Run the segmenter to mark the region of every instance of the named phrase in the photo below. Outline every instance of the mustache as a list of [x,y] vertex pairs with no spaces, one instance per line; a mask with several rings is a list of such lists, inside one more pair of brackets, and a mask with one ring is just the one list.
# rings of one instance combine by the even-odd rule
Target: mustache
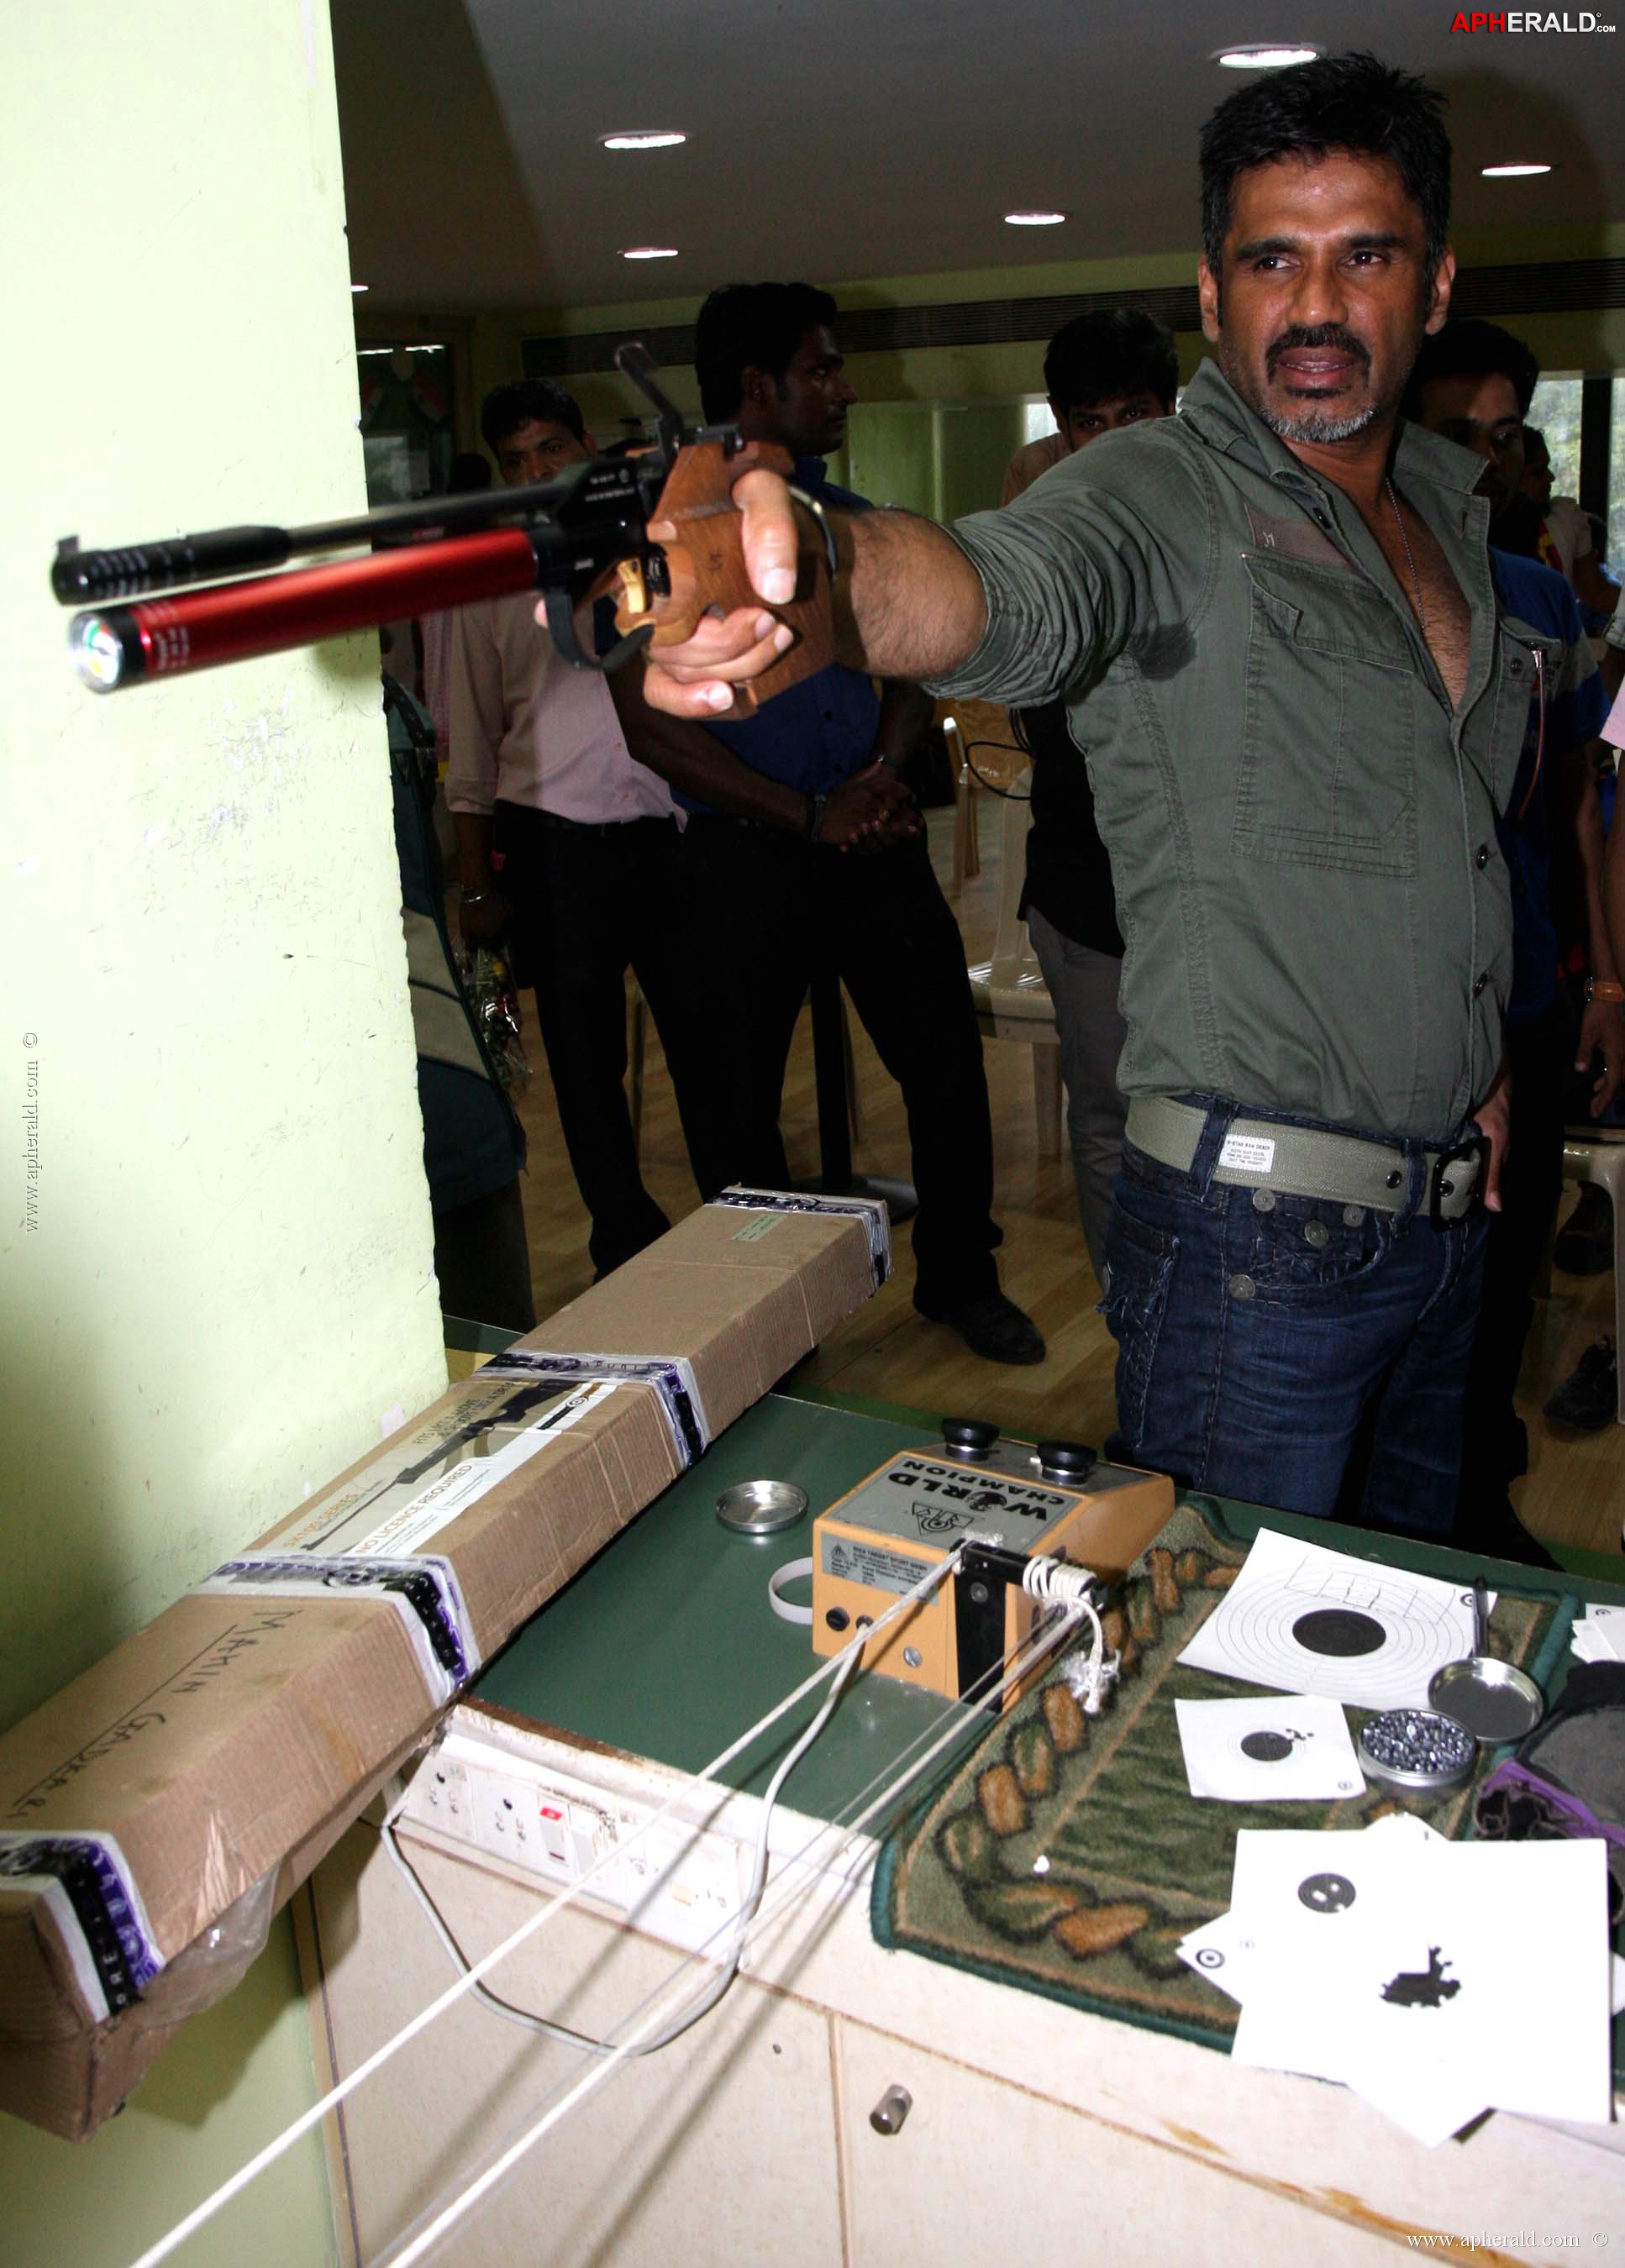
[[1303,350],[1331,349],[1354,356],[1363,366],[1369,365],[1370,355],[1363,343],[1343,327],[1330,323],[1314,327],[1293,327],[1275,340],[1267,351],[1267,364],[1272,371],[1285,353]]

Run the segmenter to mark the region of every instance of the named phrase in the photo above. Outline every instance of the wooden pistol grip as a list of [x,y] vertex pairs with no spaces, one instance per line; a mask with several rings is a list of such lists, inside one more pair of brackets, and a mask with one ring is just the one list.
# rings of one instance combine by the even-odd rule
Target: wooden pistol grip
[[796,514],[801,534],[796,597],[788,602],[767,608],[750,586],[742,554],[742,517],[732,500],[733,483],[747,470],[768,468],[789,478],[794,468],[787,451],[760,442],[727,458],[720,443],[708,442],[683,446],[668,477],[653,519],[674,523],[679,534],[665,548],[671,592],[641,606],[641,578],[633,563],[624,564],[617,626],[622,633],[653,620],[654,649],[687,640],[704,614],[755,607],[789,624],[796,634],[795,643],[757,679],[735,688],[735,712],[753,711],[757,703],[827,666],[834,659],[834,625],[830,583],[821,530],[803,511]]

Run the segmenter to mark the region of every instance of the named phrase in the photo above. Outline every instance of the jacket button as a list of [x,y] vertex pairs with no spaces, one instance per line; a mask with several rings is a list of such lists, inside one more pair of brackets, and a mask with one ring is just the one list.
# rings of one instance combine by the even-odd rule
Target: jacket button
[[1391,1189],[1397,1189],[1401,1186],[1404,1177],[1400,1170],[1395,1169],[1390,1171],[1385,1177],[1385,1186]]
[[1274,1210],[1275,1203],[1274,1192],[1267,1188],[1257,1188],[1252,1193],[1252,1204],[1256,1211],[1266,1213]]
[[1318,1219],[1312,1219],[1305,1224],[1304,1233],[1305,1240],[1312,1248],[1322,1248],[1329,1242],[1330,1233],[1326,1224]]
[[1239,1300],[1250,1300],[1255,1295],[1256,1286],[1253,1279],[1246,1273],[1237,1273],[1229,1279],[1229,1289],[1232,1296]]
[[1474,982],[1472,989],[1472,995],[1475,998],[1481,996],[1486,987],[1488,981],[1487,976],[1481,974]]
[[1489,856],[1488,846],[1481,845],[1476,854],[1476,865],[1481,870],[1487,865]]

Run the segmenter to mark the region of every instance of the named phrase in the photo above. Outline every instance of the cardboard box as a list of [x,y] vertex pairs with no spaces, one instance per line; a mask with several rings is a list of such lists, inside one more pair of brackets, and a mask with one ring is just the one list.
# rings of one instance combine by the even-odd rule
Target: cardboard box
[[436,1404],[0,1739],[0,2105],[72,2139],[89,2134],[117,2106],[180,2023],[241,1973],[272,1913],[425,1735],[462,1682],[749,1405],[868,1295],[877,1278],[873,1220],[859,1210],[780,1212],[747,1199],[702,1210]]

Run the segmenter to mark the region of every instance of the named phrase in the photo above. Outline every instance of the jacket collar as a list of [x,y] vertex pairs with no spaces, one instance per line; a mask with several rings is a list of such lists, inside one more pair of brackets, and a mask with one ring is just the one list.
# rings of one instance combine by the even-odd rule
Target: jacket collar
[[[1239,395],[1214,357],[1202,362],[1181,400],[1180,414],[1207,445],[1255,466],[1271,478],[1321,490],[1324,485]],[[1419,479],[1458,495],[1471,495],[1483,471],[1483,462],[1475,453],[1401,419],[1394,466],[1403,487]]]

